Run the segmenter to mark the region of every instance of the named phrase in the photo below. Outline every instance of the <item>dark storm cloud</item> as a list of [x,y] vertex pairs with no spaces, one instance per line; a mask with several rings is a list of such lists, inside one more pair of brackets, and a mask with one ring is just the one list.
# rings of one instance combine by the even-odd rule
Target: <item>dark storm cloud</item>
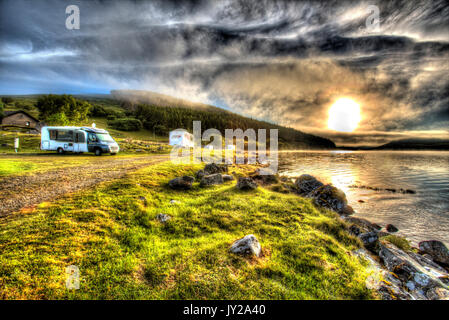
[[[445,130],[448,126],[449,8],[444,1],[391,1],[387,2],[319,1],[302,2],[286,1],[82,1],[6,1],[0,3],[0,82],[3,93],[26,92],[87,92],[123,88],[151,90],[192,100],[219,105],[243,114],[344,140],[350,143],[372,142],[386,139],[385,132],[411,132],[415,130]],[[358,134],[340,135],[326,130],[327,108],[340,96],[350,96],[362,105],[363,115]],[[81,30],[65,29],[65,6],[76,3],[81,9]],[[380,29],[375,31],[367,29],[368,5],[378,5],[380,12]],[[378,139],[372,138],[373,132],[378,132]]]

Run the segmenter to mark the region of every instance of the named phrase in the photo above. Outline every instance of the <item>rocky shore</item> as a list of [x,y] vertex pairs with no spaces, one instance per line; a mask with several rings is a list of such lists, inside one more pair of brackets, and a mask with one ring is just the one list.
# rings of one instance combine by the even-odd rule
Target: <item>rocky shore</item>
[[[424,241],[420,242],[417,248],[411,247],[406,239],[394,235],[398,230],[394,225],[381,226],[368,220],[351,216],[354,212],[353,208],[349,205],[345,193],[331,184],[325,184],[308,174],[303,174],[292,183],[290,179],[273,174],[261,174],[261,167],[247,176],[237,178],[236,188],[243,190],[250,190],[255,189],[259,186],[269,187],[272,191],[294,193],[302,197],[310,198],[315,206],[336,212],[345,223],[348,233],[359,239],[362,247],[352,254],[368,261],[371,274],[368,278],[366,284],[369,289],[376,290],[382,299],[389,300],[449,300],[449,251],[443,242],[435,240]],[[185,190],[191,189],[195,180],[199,182],[200,187],[205,187],[221,184],[235,179],[233,175],[228,173],[228,166],[211,163],[206,165],[204,169],[200,170],[193,176],[178,177],[169,181],[169,186],[173,189]],[[255,235],[250,234],[234,242],[229,250],[237,254],[252,255],[258,257],[261,251],[260,245]]]

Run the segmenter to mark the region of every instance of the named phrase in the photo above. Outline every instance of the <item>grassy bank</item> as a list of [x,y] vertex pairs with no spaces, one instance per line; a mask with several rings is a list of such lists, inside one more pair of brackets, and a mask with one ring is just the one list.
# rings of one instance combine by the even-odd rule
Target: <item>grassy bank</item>
[[[165,185],[172,177],[194,173],[200,165],[178,166],[167,162],[140,170],[122,179],[100,185],[92,190],[80,192],[51,203],[43,203],[30,213],[0,219],[0,298],[63,299],[353,299],[373,298],[365,286],[365,266],[350,252],[360,246],[358,240],[345,232],[343,224],[333,213],[316,209],[310,201],[291,194],[283,194],[260,188],[254,191],[242,192],[234,187],[236,181],[204,189],[196,185],[191,191],[173,191]],[[263,255],[259,258],[246,258],[229,253],[229,246],[233,241],[251,233],[257,236],[263,248]],[[80,289],[70,291],[65,288],[65,266],[76,265],[80,270]],[[173,218],[164,224],[155,219],[158,213],[167,213]],[[232,168],[239,176],[245,168]]]

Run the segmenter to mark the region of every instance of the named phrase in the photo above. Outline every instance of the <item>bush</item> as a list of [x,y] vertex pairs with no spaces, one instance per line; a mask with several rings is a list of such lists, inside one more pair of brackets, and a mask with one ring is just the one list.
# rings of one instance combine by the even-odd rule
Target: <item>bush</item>
[[6,105],[7,104],[11,104],[13,101],[14,100],[10,97],[3,97],[1,98],[2,102]]
[[142,123],[140,120],[132,118],[119,118],[121,119],[112,120],[108,121],[108,125],[114,129],[124,131],[138,131],[143,128],[142,127]]
[[3,118],[4,116],[4,109],[3,102],[0,102],[0,123]]
[[46,122],[49,125],[55,125],[66,126],[70,124],[70,122],[67,118],[65,114],[66,113],[57,113],[47,117]]
[[27,111],[32,109],[32,106],[23,102],[17,101],[14,103],[16,108],[19,109],[23,110],[27,110]]
[[107,119],[108,121],[115,120],[117,119],[116,115],[112,114],[108,115],[107,114]]
[[93,105],[91,109],[90,110],[89,114],[90,116],[99,117],[106,117],[108,114],[107,110],[103,107],[98,105]]

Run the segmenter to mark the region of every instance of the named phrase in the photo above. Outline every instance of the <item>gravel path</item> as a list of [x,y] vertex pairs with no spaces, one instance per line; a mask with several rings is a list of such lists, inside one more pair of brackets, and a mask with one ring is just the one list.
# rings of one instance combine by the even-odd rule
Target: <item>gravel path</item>
[[13,176],[0,179],[0,217],[8,215],[23,208],[33,206],[45,201],[53,200],[65,194],[93,186],[101,182],[120,178],[126,175],[127,172],[134,171],[140,168],[158,163],[168,159],[168,155],[159,155],[134,158],[118,158],[114,159],[108,158],[103,161],[94,161],[87,164],[74,167],[62,168],[40,173],[18,176]]

